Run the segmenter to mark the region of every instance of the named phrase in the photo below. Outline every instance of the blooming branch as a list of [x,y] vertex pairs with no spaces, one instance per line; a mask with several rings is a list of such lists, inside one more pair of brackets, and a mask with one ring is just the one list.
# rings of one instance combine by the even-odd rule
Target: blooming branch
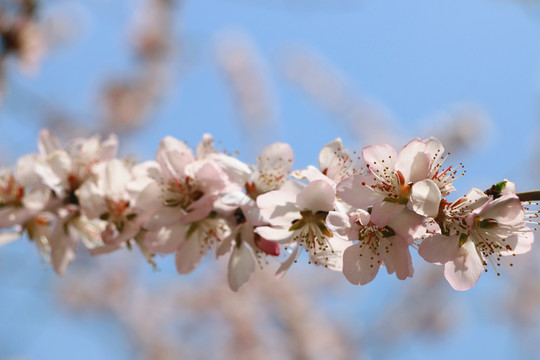
[[0,172],[0,244],[5,244],[26,234],[59,275],[64,274],[81,242],[93,256],[137,247],[153,266],[155,254],[175,253],[178,273],[185,274],[192,272],[206,253],[212,251],[217,257],[229,256],[228,281],[230,288],[236,291],[249,280],[256,269],[273,261],[280,264],[276,274],[284,274],[306,251],[310,263],[343,273],[351,283],[363,285],[373,281],[381,267],[402,280],[414,275],[411,250],[416,248],[423,260],[444,266],[445,277],[455,290],[467,290],[476,284],[482,272],[491,267],[498,270],[506,257],[529,252],[533,242],[533,231],[525,223],[537,224],[538,213],[524,208],[523,202],[540,201],[540,191],[516,193],[514,183],[504,179],[485,191],[473,189],[453,202],[446,198],[455,190],[454,182],[465,173],[463,166],[443,165],[448,157],[442,144],[434,138],[412,140],[398,152],[388,145],[372,145],[364,148],[361,156],[349,152],[338,138],[323,147],[319,156],[319,166],[293,171],[293,150],[285,143],[271,144],[261,152],[256,165],[250,165],[214,149],[212,136],[206,134],[194,151],[181,141],[168,136],[160,142],[155,160],[138,164],[116,158],[117,139],[113,134],[103,141],[98,137],[75,140],[65,148],[52,132],[43,129],[38,140],[39,152],[21,157],[15,168]]

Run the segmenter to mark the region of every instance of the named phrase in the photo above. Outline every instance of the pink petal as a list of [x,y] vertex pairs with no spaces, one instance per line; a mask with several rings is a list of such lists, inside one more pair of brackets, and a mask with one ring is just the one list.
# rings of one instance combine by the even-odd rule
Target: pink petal
[[160,141],[160,143],[156,155],[156,160],[160,165],[162,169],[164,177],[167,179],[177,178],[176,179],[184,177],[184,172],[186,165],[194,161],[194,158],[192,154],[191,149],[182,142],[172,137],[168,136]]
[[370,219],[374,224],[380,228],[385,227],[388,223],[391,217],[405,209],[404,205],[386,201],[382,201],[374,204],[373,205],[371,213],[371,217]]
[[343,257],[343,273],[349,282],[356,285],[364,285],[372,281],[376,276],[380,267],[380,257],[373,254],[369,246],[360,246],[360,244],[350,245],[344,252]]
[[513,194],[505,195],[487,204],[486,206],[480,214],[484,219],[493,219],[502,224],[515,224],[523,221],[524,215],[524,211],[521,202],[517,196]]
[[168,254],[177,251],[181,244],[186,241],[186,237],[189,227],[181,224],[178,224],[166,227],[162,227],[157,230],[148,232],[144,238],[145,244],[149,251],[156,253]]
[[279,243],[274,241],[270,241],[260,236],[259,236],[255,242],[258,249],[268,255],[273,256],[279,256],[281,252],[281,247]]
[[412,237],[416,233],[418,229],[421,225],[424,218],[423,217],[404,207],[403,210],[397,213],[388,220],[388,226],[392,228],[396,233],[405,239],[408,239],[410,243],[413,240]]
[[447,280],[454,289],[462,291],[467,290],[476,284],[480,276],[484,270],[483,262],[478,253],[474,244],[471,240],[467,240],[462,246],[459,251],[458,257],[453,260],[446,263],[444,273]]
[[447,236],[440,234],[435,234],[424,239],[419,247],[418,252],[421,257],[428,262],[432,263],[443,264],[456,258],[459,253],[459,238],[457,235],[451,236]]
[[402,239],[397,236],[386,238],[391,245],[388,248],[388,253],[381,248],[381,256],[389,274],[395,272],[398,279],[404,280],[408,277],[412,277],[414,272],[408,243],[403,239]]
[[362,208],[384,200],[385,195],[375,191],[371,186],[377,185],[372,175],[365,176],[365,175],[356,174],[346,178],[337,184],[336,191],[342,200],[356,208]]
[[397,152],[389,145],[385,144],[383,145],[372,145],[364,147],[362,154],[368,168],[373,174],[379,174],[380,176],[389,175],[395,168],[396,161],[398,160]]
[[257,168],[262,174],[271,173],[277,176],[286,176],[292,169],[294,158],[292,147],[285,143],[275,143],[269,146],[268,146],[262,151],[257,160]]
[[512,250],[506,251],[502,251],[500,255],[507,256],[513,254],[522,254],[526,253],[530,251],[534,240],[534,234],[532,230],[526,226],[522,226],[522,227],[514,229],[514,234],[505,240],[506,245],[510,246]]
[[74,234],[70,226],[67,227],[68,234],[65,233],[64,228],[64,224],[59,223],[50,239],[51,251],[51,263],[55,271],[58,275],[63,276],[68,266],[75,257],[77,245],[76,234]]
[[180,247],[176,253],[176,267],[179,274],[187,274],[192,272],[197,266],[206,252],[206,250],[201,243],[198,238],[190,237],[185,241],[181,243]]

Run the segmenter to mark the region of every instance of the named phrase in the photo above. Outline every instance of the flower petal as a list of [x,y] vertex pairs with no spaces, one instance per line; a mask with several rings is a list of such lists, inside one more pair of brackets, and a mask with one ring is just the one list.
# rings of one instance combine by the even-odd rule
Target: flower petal
[[468,240],[460,247],[458,256],[452,261],[446,262],[444,273],[447,280],[454,289],[462,291],[467,290],[476,284],[480,276],[484,270],[483,261],[478,253],[474,244],[471,240]]
[[376,191],[370,186],[375,186],[376,182],[371,175],[364,175],[356,174],[346,178],[337,184],[336,191],[343,201],[357,208],[361,208],[372,205],[377,202],[383,201],[386,196]]
[[254,256],[245,244],[241,243],[240,246],[235,246],[230,258],[228,266],[228,281],[230,288],[234,291],[238,291],[239,288],[250,279],[255,270],[255,265],[256,265]]
[[451,236],[447,236],[440,234],[435,234],[424,239],[419,247],[418,252],[421,257],[428,262],[432,263],[443,264],[456,258],[459,253],[459,238],[457,235]]
[[403,147],[399,154],[398,159],[396,163],[395,170],[401,172],[405,179],[406,183],[412,182],[413,183],[427,178],[429,174],[430,162],[430,157],[426,150],[426,144],[418,138],[413,140]]
[[310,183],[303,189],[299,193],[296,198],[296,207],[301,210],[311,210],[312,212],[333,210],[335,206],[336,196],[334,188],[327,182],[323,180],[317,180]]
[[427,179],[415,183],[412,187],[409,201],[407,205],[410,209],[423,216],[432,217],[436,217],[439,211],[439,206],[441,199],[441,193],[438,186],[431,180]]
[[204,248],[198,238],[192,237],[181,243],[180,247],[176,253],[175,261],[177,270],[179,274],[187,274],[192,272],[197,266],[206,252]]
[[363,157],[368,168],[372,173],[379,176],[390,175],[391,172],[394,171],[396,162],[398,158],[397,152],[390,145],[384,144],[382,145],[372,145],[364,147],[362,153]]
[[380,259],[378,256],[374,256],[369,246],[360,246],[360,244],[356,244],[348,247],[343,254],[343,273],[349,282],[356,285],[364,285],[372,281],[376,276],[380,267]]

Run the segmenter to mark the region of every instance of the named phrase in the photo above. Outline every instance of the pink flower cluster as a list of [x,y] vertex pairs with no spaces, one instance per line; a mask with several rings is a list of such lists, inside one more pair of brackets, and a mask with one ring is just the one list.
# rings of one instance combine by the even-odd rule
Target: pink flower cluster
[[362,152],[362,157],[349,153],[338,138],[328,144],[319,153],[319,168],[311,166],[293,172],[293,151],[288,144],[276,143],[262,150],[256,165],[249,165],[214,149],[212,136],[205,135],[195,151],[179,140],[168,136],[159,143],[155,160],[138,164],[116,158],[117,138],[112,135],[103,141],[98,137],[75,140],[65,148],[49,130],[42,130],[38,143],[39,153],[20,157],[15,168],[0,172],[0,245],[26,234],[58,274],[63,275],[81,243],[94,255],[109,253],[125,247],[138,246],[151,264],[155,254],[175,253],[177,272],[184,274],[192,272],[211,248],[218,257],[228,255],[228,283],[234,291],[247,282],[257,267],[274,258],[282,262],[276,273],[283,274],[305,251],[311,263],[342,272],[351,283],[364,285],[372,281],[382,266],[402,280],[414,276],[410,249],[414,247],[427,262],[445,265],[444,275],[454,289],[465,290],[473,286],[488,265],[499,266],[504,257],[524,253],[530,250],[534,234],[526,225],[526,213],[511,181],[504,180],[486,191],[474,189],[451,203],[445,198],[454,190],[453,181],[461,175],[462,167],[442,166],[447,156],[440,142],[433,138],[425,140],[413,139],[398,152],[388,145],[366,146]]

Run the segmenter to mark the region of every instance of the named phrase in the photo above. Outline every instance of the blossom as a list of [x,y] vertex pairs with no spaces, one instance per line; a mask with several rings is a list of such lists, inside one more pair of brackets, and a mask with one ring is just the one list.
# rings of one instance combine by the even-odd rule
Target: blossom
[[97,219],[107,222],[105,230],[101,233],[101,237],[106,247],[99,248],[99,253],[115,250],[138,234],[142,226],[153,213],[153,200],[146,197],[149,193],[142,193],[142,189],[146,187],[152,180],[143,176],[135,177],[131,170],[124,161],[114,159],[106,163],[101,164],[96,170],[96,178],[85,182],[75,193],[81,205],[81,212],[90,219]]
[[226,188],[228,179],[225,173],[210,159],[196,160],[189,147],[182,142],[171,137],[166,137],[161,141],[156,154],[156,163],[148,166],[148,176],[153,179],[155,183],[150,183],[143,191],[145,197],[154,198],[156,202],[160,204],[159,208],[149,221],[146,227],[153,228],[171,225],[179,221],[185,224],[201,220],[208,216],[214,210],[214,202],[218,199],[221,192]]
[[93,167],[99,163],[110,160],[115,157],[118,141],[115,135],[110,135],[106,140],[102,141],[98,135],[87,139],[81,138],[77,138],[64,149],[56,136],[50,131],[45,129],[40,132],[38,142],[38,147],[41,153],[34,158],[35,162],[34,172],[40,177],[42,182],[53,190],[56,195],[64,199],[66,204],[78,205],[78,200],[74,192],[93,174]]
[[33,163],[31,156],[24,156],[18,160],[16,171],[8,170],[4,170],[0,171],[0,228],[8,228],[17,225],[23,224],[45,208],[49,201],[51,191],[46,187],[41,185],[32,174],[28,172],[28,168],[32,167]]
[[339,234],[351,241],[356,242],[346,248],[343,254],[343,273],[350,282],[357,285],[364,285],[372,281],[376,276],[381,266],[385,266],[389,274],[395,273],[398,279],[403,280],[414,275],[409,247],[412,243],[413,239],[411,235],[416,232],[423,219],[408,209],[393,216],[388,219],[375,214],[369,214],[366,210],[359,209],[349,214],[333,211],[329,212],[326,222],[328,228],[335,234]]
[[321,179],[328,181],[334,187],[343,179],[351,175],[364,172],[363,163],[360,157],[354,154],[350,154],[347,148],[343,146],[341,138],[337,138],[323,147],[320,151],[318,160],[319,164],[319,170],[311,165],[303,170],[295,171],[292,175],[300,179],[306,178],[310,181]]
[[518,197],[514,194],[508,193],[495,199],[476,189],[472,189],[468,194],[451,203],[443,202],[437,220],[441,228],[441,234],[435,234],[424,239],[419,248],[419,253],[427,262],[445,264],[445,277],[452,287],[457,290],[467,290],[476,284],[483,270],[487,270],[488,263],[495,267],[500,266],[502,257],[525,253],[530,250],[533,240],[533,232],[524,223],[525,213]]
[[433,138],[423,141],[417,138],[405,145],[399,154],[389,145],[376,145],[366,146],[363,150],[363,157],[369,170],[369,174],[356,174],[349,177],[340,182],[337,187],[337,193],[344,201],[357,208],[362,208],[375,205],[384,202],[401,205],[401,206],[385,206],[387,210],[391,210],[388,216],[406,206],[421,216],[436,216],[442,196],[448,194],[453,188],[451,184],[456,173],[450,168],[441,172],[442,161],[444,161],[442,154],[443,149],[439,142]]
[[[255,270],[256,261],[260,266],[266,256],[279,256],[281,252],[280,244],[266,239],[254,232],[255,226],[268,225],[259,210],[255,201],[259,195],[278,189],[289,181],[287,177],[292,168],[294,159],[292,150],[288,144],[280,143],[275,143],[263,149],[258,157],[256,167],[250,167],[244,178],[238,178],[239,182],[244,185],[244,192],[238,190],[223,194],[219,201],[236,209],[233,216],[231,235],[219,246],[218,257],[232,250],[229,260],[228,273],[228,281],[232,290],[236,291],[249,280]],[[230,170],[224,170],[229,174]],[[242,171],[236,171],[237,175]]]
[[269,226],[259,226],[254,231],[264,238],[295,248],[291,255],[278,271],[278,273],[285,271],[300,254],[300,249],[306,249],[313,263],[322,265],[333,270],[341,271],[342,264],[341,259],[341,252],[344,248],[344,241],[339,238],[333,238],[333,234],[326,227],[325,220],[328,212],[334,210],[336,201],[335,189],[324,180],[314,180],[303,188],[275,190],[259,196],[256,202],[263,216],[268,222]]

